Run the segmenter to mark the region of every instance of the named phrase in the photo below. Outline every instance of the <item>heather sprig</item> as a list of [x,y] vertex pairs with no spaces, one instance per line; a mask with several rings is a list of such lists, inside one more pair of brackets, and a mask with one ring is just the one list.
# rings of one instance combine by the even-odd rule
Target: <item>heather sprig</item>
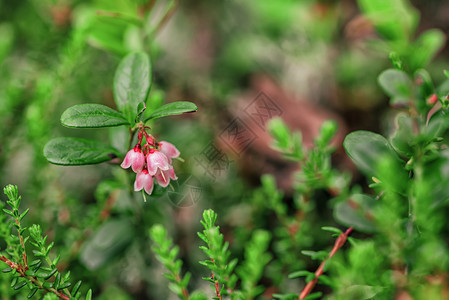
[[164,227],[159,224],[155,224],[150,230],[150,235],[153,242],[152,250],[156,255],[157,259],[161,262],[168,271],[165,276],[170,282],[169,288],[182,300],[186,300],[190,299],[187,287],[191,276],[191,274],[187,272],[184,276],[181,275],[182,261],[176,258],[179,252],[179,246],[174,246],[171,239],[167,237],[167,233]]
[[198,232],[198,236],[206,243],[206,246],[200,246],[200,249],[208,256],[207,260],[200,261],[199,263],[211,270],[211,276],[203,278],[211,283],[216,294],[216,299],[222,300],[224,296],[228,295],[233,299],[237,299],[234,293],[235,286],[238,279],[234,272],[234,270],[237,264],[237,259],[231,259],[231,253],[229,249],[229,243],[224,240],[224,236],[220,231],[219,226],[215,225],[218,215],[212,210],[210,209],[203,212],[203,220],[200,221],[204,228],[203,232]]
[[[8,247],[1,253],[0,260],[4,262],[7,266],[2,272],[12,272],[13,274],[11,285],[15,290],[19,290],[27,286],[30,290],[27,296],[29,298],[33,297],[39,290],[53,294],[60,299],[81,299],[82,295],[80,291],[81,281],[79,281],[72,287],[70,280],[70,272],[63,274],[58,271],[56,266],[61,256],[57,256],[53,259],[50,258],[54,243],[47,244],[47,236],[43,236],[41,226],[34,224],[30,228],[22,226],[22,220],[28,212],[28,209],[21,213],[19,211],[21,196],[19,196],[17,186],[9,185],[4,188],[4,192],[8,197],[7,203],[12,209],[3,208],[4,216],[1,218],[2,236]],[[31,257],[28,253],[26,245],[31,236],[30,244],[34,246]],[[89,300],[92,298],[92,290],[89,290],[84,299]],[[9,221],[6,221],[5,215],[10,217]],[[30,257],[35,259],[29,262]],[[25,236],[27,230],[29,235]],[[15,227],[15,231],[11,230]]]

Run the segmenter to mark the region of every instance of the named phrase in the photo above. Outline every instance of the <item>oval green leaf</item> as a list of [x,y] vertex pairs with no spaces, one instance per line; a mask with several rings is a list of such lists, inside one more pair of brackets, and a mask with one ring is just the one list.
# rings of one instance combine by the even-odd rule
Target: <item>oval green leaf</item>
[[134,236],[134,229],[129,221],[124,219],[120,219],[116,220],[110,220],[102,225],[84,245],[80,254],[80,261],[90,270],[96,270],[120,255],[130,244]]
[[443,47],[446,40],[446,36],[441,30],[437,29],[431,29],[423,32],[415,42],[413,46],[414,51],[411,51],[411,63],[411,69],[414,70],[421,68],[426,67],[431,60],[432,60],[439,50]]
[[347,135],[344,141],[343,145],[347,154],[361,171],[370,176],[377,176],[378,166],[379,162],[386,157],[391,157],[395,160],[400,160],[388,141],[382,135],[367,131],[356,131]]
[[371,197],[367,195],[361,194],[357,194],[352,196],[349,200],[342,202],[338,203],[335,207],[334,212],[334,217],[338,223],[347,226],[353,226],[356,230],[367,233],[374,233],[377,229],[373,219],[374,219],[374,207],[377,203],[377,201]]
[[194,112],[198,110],[198,108],[194,103],[186,101],[176,101],[178,102],[174,102],[166,104],[160,107],[153,112],[145,121],[146,122],[150,120],[167,116],[183,114],[183,113],[187,113]]
[[110,127],[124,125],[130,124],[121,113],[116,111],[109,107],[103,105],[97,104],[79,104],[71,107],[64,111],[61,117],[61,122],[64,126],[68,127],[81,128],[91,128]]
[[122,59],[116,71],[114,79],[114,97],[118,108],[126,117],[126,118],[130,123],[134,121],[139,103],[146,101],[151,83],[151,71],[150,60],[147,54],[140,52],[133,52]]
[[392,69],[388,69],[381,73],[378,78],[378,82],[383,89],[387,95],[391,97],[390,104],[401,104],[408,103],[410,100],[412,92],[412,82],[409,76],[404,72],[398,70]]
[[44,147],[44,157],[51,163],[59,165],[80,165],[95,164],[107,161],[121,154],[118,151],[109,145],[95,141],[77,138],[65,137],[61,137],[50,140]]

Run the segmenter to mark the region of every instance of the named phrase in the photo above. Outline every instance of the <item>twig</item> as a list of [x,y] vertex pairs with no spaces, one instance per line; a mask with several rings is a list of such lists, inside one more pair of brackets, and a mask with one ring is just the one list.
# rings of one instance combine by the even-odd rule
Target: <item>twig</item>
[[[218,280],[215,280],[215,277],[213,273],[212,274],[212,280],[214,280],[215,284],[214,284],[217,296],[220,300],[222,300],[221,294],[220,293],[219,284]],[[210,260],[215,264],[214,258]]]
[[318,281],[318,278],[322,275],[324,271],[324,267],[327,260],[332,258],[335,254],[345,243],[349,235],[353,230],[353,227],[351,227],[347,229],[345,233],[341,233],[335,242],[335,243],[328,257],[324,260],[322,262],[318,268],[315,272],[315,278],[307,284],[301,292],[299,298],[301,300],[306,298],[307,296],[312,290]]
[[165,25],[171,18],[172,16],[176,10],[179,4],[179,0],[174,0],[170,5],[170,6],[167,10],[163,16],[158,22],[154,29],[153,30],[150,34],[152,37],[156,35]]
[[4,256],[0,256],[0,261],[2,261],[7,264],[10,268],[15,270],[19,273],[21,277],[25,278],[34,284],[37,288],[46,290],[53,293],[61,299],[65,300],[69,300],[71,297],[65,294],[64,293],[53,288],[47,288],[43,287],[43,283],[33,276],[26,275],[26,269],[21,265],[13,262]]

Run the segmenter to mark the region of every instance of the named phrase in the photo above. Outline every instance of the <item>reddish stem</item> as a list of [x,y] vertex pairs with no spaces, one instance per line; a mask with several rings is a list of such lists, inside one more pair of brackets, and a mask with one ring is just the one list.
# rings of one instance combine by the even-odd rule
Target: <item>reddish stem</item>
[[60,298],[66,300],[70,300],[70,296],[68,296],[61,292],[53,288],[48,289],[43,287],[42,288],[42,283],[35,277],[26,275],[25,273],[28,268],[25,267],[19,264],[13,262],[2,255],[1,257],[0,255],[0,261],[2,261],[6,263],[11,269],[15,269],[20,275],[20,277],[24,277],[30,281],[40,289],[45,289],[48,291],[52,292],[58,296]]
[[[187,289],[186,288],[182,288],[182,292],[183,296],[187,299],[189,299],[189,294]],[[180,283],[182,281],[180,276],[178,275],[180,274],[175,274],[175,277],[176,281]]]
[[[217,279],[215,282],[215,288],[217,296],[220,300],[222,300],[222,299],[219,288],[219,283]],[[212,280],[215,280],[215,277],[213,273],[212,276]]]
[[144,133],[147,143],[148,144],[154,146],[155,144],[155,139],[149,134],[144,130],[141,131]]
[[19,269],[19,265],[11,261],[4,256],[2,255],[0,258],[0,260],[6,263],[10,268],[15,269]]
[[353,227],[351,227],[347,229],[345,233],[341,233],[335,242],[333,248],[330,253],[328,257],[324,260],[322,262],[318,268],[315,272],[315,278],[311,281],[307,283],[307,284],[301,292],[299,298],[301,300],[306,298],[312,290],[318,281],[318,279],[323,273],[324,267],[327,260],[333,257],[338,250],[344,245],[349,235],[353,230]]
[[[215,277],[213,273],[212,274],[212,280],[216,281],[215,282],[215,284],[214,284],[217,296],[220,300],[222,300],[221,294],[220,293],[219,284],[218,280],[215,280]],[[214,258],[210,260],[215,264]]]

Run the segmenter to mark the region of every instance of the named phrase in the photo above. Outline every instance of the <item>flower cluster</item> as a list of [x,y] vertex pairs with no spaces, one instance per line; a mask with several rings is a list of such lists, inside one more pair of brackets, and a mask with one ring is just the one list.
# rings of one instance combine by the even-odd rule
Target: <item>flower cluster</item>
[[[180,154],[179,150],[172,144],[166,141],[156,142],[154,138],[145,131],[149,127],[144,127],[140,129],[138,136],[138,142],[134,148],[127,153],[121,167],[125,169],[131,167],[133,171],[137,174],[134,184],[134,190],[137,191],[144,189],[146,193],[150,195],[152,193],[154,185],[154,177],[159,185],[163,187],[167,187],[171,180],[178,180],[172,165],[172,159],[177,158]],[[147,142],[142,148],[141,144],[143,137],[144,134]]]

